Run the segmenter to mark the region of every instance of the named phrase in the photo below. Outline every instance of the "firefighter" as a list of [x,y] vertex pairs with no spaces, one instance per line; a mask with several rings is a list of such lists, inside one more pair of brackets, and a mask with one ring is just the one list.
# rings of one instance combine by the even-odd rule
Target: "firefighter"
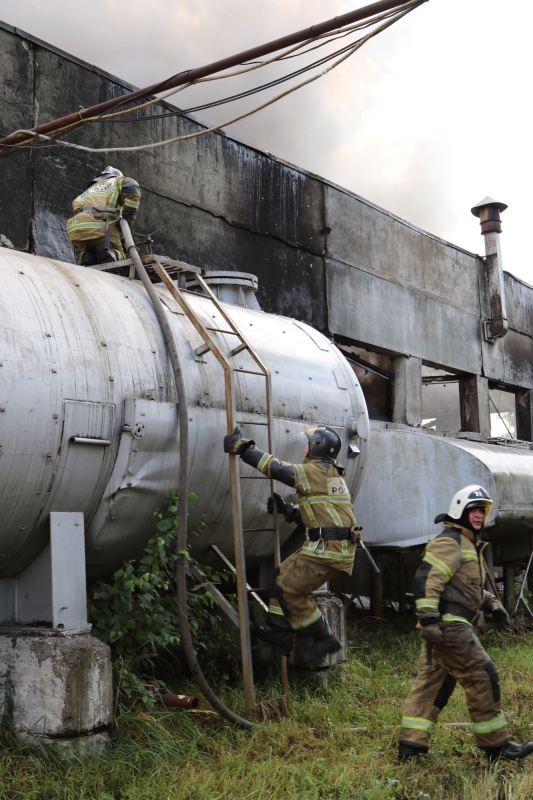
[[483,750],[491,761],[501,758],[509,760],[520,759],[533,752],[533,742],[517,744],[509,740],[506,719],[501,709],[499,677],[496,668],[479,641],[475,628],[481,624],[483,610],[491,613],[497,630],[504,630],[510,626],[509,616],[499,600],[484,588],[486,568],[482,553],[484,545],[477,540],[494,505],[485,488],[469,484],[454,495],[447,514],[438,514],[434,523],[444,522],[444,527],[426,546],[422,563],[415,574],[414,595],[422,646],[418,675],[404,706],[399,747],[399,761],[414,759],[428,752],[430,734],[458,681],[464,689],[477,745]]
[[352,573],[357,538],[361,537],[355,521],[350,495],[344,479],[345,469],[335,462],[341,446],[341,439],[335,430],[325,425],[316,425],[305,430],[307,441],[303,464],[292,464],[276,460],[273,456],[258,449],[253,440],[243,439],[238,428],[224,439],[224,452],[240,456],[243,461],[268,476],[297,490],[300,507],[285,503],[279,495],[270,498],[266,508],[272,513],[274,504],[289,522],[303,523],[307,530],[306,542],[301,549],[289,557],[275,570],[272,582],[272,591],[267,618],[268,628],[260,628],[257,632],[261,639],[276,647],[285,655],[290,655],[296,635],[311,636],[314,642],[302,659],[309,665],[319,662],[328,654],[338,651],[341,645],[309,594],[341,572]]
[[105,262],[121,260],[125,258],[120,235],[119,221],[121,217],[131,223],[135,220],[140,201],[140,186],[133,178],[124,177],[121,171],[108,165],[102,172],[93,179],[86,190],[73,201],[73,216],[67,221],[66,229],[75,251],[80,258],[81,266],[91,266]]

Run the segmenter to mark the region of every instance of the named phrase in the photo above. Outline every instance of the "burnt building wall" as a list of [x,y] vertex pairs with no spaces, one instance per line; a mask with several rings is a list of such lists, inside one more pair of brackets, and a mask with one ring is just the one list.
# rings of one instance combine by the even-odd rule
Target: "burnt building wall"
[[[108,162],[139,181],[143,197],[134,233],[153,235],[155,251],[205,268],[253,272],[259,279],[258,299],[264,309],[300,319],[339,339],[394,358],[401,357],[528,391],[533,388],[533,289],[506,273],[505,282],[510,330],[506,337],[491,344],[483,339],[483,320],[490,316],[483,259],[414,227],[360,197],[220,132],[153,149],[113,153],[112,147],[133,147],[205,129],[199,120],[177,113],[177,108],[162,102],[137,112],[137,119],[90,124],[63,137],[83,147],[99,148],[98,153],[45,145],[0,157],[0,232],[15,248],[66,261],[76,260],[64,228],[72,200]],[[0,23],[0,135],[31,127],[124,94],[134,87],[7,25]]]

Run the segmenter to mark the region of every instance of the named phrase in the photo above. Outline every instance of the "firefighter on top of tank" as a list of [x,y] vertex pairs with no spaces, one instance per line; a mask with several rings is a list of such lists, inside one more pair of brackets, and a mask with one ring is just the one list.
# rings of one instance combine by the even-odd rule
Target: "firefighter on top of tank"
[[491,613],[497,629],[503,630],[510,625],[509,616],[499,600],[485,589],[486,566],[482,555],[483,545],[477,540],[494,505],[485,488],[477,485],[467,485],[453,496],[448,512],[436,516],[435,523],[444,522],[444,528],[429,541],[414,580],[414,595],[422,646],[418,675],[405,704],[400,732],[399,757],[401,761],[415,759],[428,752],[430,734],[458,682],[463,686],[477,744],[492,761],[497,759],[516,760],[533,753],[533,742],[517,744],[509,740],[506,719],[501,709],[499,677],[496,668],[478,639],[475,628],[481,624],[482,610]]
[[350,494],[344,479],[345,469],[335,462],[341,446],[341,439],[335,430],[325,425],[316,425],[305,430],[307,441],[303,464],[292,464],[280,461],[256,448],[254,441],[242,438],[239,428],[224,438],[224,452],[240,456],[243,461],[268,476],[297,490],[300,506],[285,503],[277,493],[270,498],[267,507],[272,514],[274,501],[278,510],[289,521],[306,525],[308,537],[303,547],[284,561],[274,574],[267,618],[268,628],[259,628],[257,632],[261,639],[278,648],[285,656],[290,654],[296,635],[309,636],[314,640],[312,646],[302,659],[308,664],[317,663],[328,654],[338,651],[342,645],[309,595],[340,572],[352,573],[356,543],[361,536],[355,520]]
[[79,257],[81,265],[88,266],[125,259],[125,254],[122,245],[119,223],[121,217],[130,223],[135,220],[141,197],[140,188],[136,180],[123,176],[122,172],[112,166],[108,166],[92,180],[87,189],[73,201],[73,216],[67,221],[66,229],[75,251]]

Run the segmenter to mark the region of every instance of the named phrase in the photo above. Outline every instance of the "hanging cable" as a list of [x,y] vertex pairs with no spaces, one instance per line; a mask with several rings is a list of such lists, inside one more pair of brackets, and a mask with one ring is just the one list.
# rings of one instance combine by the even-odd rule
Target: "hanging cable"
[[[86,152],[98,153],[123,152],[131,152],[155,149],[166,145],[199,137],[209,133],[218,131],[254,114],[278,101],[284,97],[326,75],[353,54],[370,39],[389,27],[419,5],[426,0],[417,0],[400,13],[394,15],[385,23],[350,47],[346,53],[329,67],[318,74],[300,83],[251,110],[237,116],[229,120],[193,133],[174,137],[158,142],[152,142],[147,144],[134,146],[106,148],[92,148],[42,134],[29,130],[21,129],[11,135],[25,134],[51,146],[59,146],[76,149]],[[106,117],[99,118],[89,118],[83,122],[92,122],[96,119],[105,119]],[[17,145],[18,149],[25,145]]]

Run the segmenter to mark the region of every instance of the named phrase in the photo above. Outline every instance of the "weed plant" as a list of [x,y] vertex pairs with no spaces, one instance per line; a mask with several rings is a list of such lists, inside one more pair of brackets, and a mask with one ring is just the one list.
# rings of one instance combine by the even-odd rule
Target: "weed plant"
[[[93,623],[93,634],[111,647],[117,701],[141,699],[145,703],[153,705],[153,691],[141,688],[149,684],[166,690],[166,678],[179,680],[184,672],[179,646],[181,637],[176,609],[176,568],[178,555],[175,551],[179,503],[176,491],[171,490],[163,509],[157,512],[156,534],[149,541],[140,557],[125,562],[109,580],[92,581],[88,588],[89,621]],[[222,625],[212,597],[205,589],[210,584],[221,585],[230,583],[231,579],[226,571],[217,571],[207,566],[200,567],[205,580],[199,582],[194,569],[199,567],[186,552],[186,568],[189,618],[193,640],[210,674],[227,679],[237,656],[235,644]],[[188,531],[189,540],[200,533],[204,524],[202,520]],[[197,497],[191,492],[188,502],[193,503]],[[225,652],[224,661],[218,656]]]
[[[87,757],[83,762],[67,761],[50,749],[35,750],[11,743],[0,753],[0,800],[202,800],[285,800],[293,797],[308,800],[526,800],[533,798],[533,756],[518,763],[502,763],[491,768],[475,745],[470,727],[454,727],[450,724],[469,722],[462,689],[458,686],[447,708],[443,712],[432,741],[432,753],[418,763],[397,763],[397,742],[403,703],[416,674],[420,642],[412,619],[393,614],[381,622],[358,612],[348,617],[348,662],[331,673],[327,688],[291,681],[289,716],[270,720],[248,732],[233,727],[204,704],[194,711],[152,709],[120,704],[112,733],[112,747],[106,754]],[[502,700],[513,738],[519,742],[533,737],[532,632],[523,628],[508,634],[487,633],[483,642],[499,670],[502,684]],[[276,669],[256,676],[256,689],[261,698],[279,694],[279,674]],[[224,703],[242,714],[242,686],[220,682],[216,687]],[[181,691],[195,693],[193,684],[184,684]]]

